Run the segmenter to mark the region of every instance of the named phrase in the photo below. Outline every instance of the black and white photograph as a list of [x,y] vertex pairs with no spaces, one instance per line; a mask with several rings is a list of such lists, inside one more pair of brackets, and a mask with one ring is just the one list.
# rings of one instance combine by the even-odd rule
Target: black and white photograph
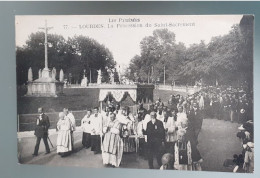
[[16,68],[17,102],[17,155],[19,164],[50,166],[57,166],[118,169],[122,168],[139,169],[228,172],[233,173],[254,173],[254,111],[253,58],[254,36],[254,15],[247,14],[225,15],[210,15],[15,15]]

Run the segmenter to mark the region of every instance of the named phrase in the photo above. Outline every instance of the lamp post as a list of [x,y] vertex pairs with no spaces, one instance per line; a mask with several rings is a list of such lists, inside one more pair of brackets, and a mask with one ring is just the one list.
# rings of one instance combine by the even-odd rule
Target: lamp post
[[165,64],[164,66],[164,87],[165,85]]
[[148,70],[148,85],[150,82],[150,67]]
[[90,83],[92,83],[92,81],[91,76],[92,78],[91,73],[91,67],[90,69]]

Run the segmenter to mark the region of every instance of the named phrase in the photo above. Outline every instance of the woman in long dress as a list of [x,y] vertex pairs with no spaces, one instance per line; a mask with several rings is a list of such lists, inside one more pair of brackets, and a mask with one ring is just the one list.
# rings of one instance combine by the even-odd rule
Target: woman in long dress
[[57,138],[57,153],[63,157],[64,156],[68,155],[72,150],[72,142],[71,133],[72,125],[69,118],[64,116],[66,115],[62,112],[60,112],[59,115],[59,120],[57,124],[58,135]]
[[110,119],[111,119],[106,127],[103,128],[103,131],[105,134],[102,146],[102,152],[103,164],[106,165],[110,165],[114,167],[119,167],[120,163],[121,163],[123,152],[123,141],[121,137],[122,135],[121,130],[122,132],[122,125],[119,121],[115,119],[115,114],[113,113],[110,114]]

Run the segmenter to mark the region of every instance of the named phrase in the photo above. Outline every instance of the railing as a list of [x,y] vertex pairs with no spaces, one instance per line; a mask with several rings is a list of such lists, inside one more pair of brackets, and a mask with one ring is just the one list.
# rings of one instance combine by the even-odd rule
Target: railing
[[[38,116],[38,114],[19,114],[17,118],[18,125],[17,131],[19,132],[28,131],[32,131],[35,129],[36,119]],[[49,117],[50,125],[50,129],[55,129],[56,127],[56,125],[59,119],[58,114],[59,116],[59,112],[52,112],[48,113],[44,113]],[[81,121],[87,112],[84,110],[79,110],[77,111],[72,111],[76,121],[76,126],[80,126],[81,125]],[[134,106],[129,106],[130,110],[130,112],[134,114],[134,116],[137,112],[137,105],[132,105]],[[143,104],[143,106],[147,109],[149,109],[149,104]]]
[[162,90],[168,90],[173,91],[184,92],[189,94],[193,94],[199,91],[200,89],[200,87],[188,86],[179,86],[163,85],[157,85],[156,84],[155,89]]

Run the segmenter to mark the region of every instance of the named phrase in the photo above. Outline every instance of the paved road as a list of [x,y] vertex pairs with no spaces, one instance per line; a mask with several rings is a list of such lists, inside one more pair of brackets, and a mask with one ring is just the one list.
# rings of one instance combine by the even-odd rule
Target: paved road
[[[204,161],[202,166],[203,170],[210,171],[223,171],[227,172],[231,171],[231,169],[223,167],[223,162],[228,158],[232,158],[232,155],[236,153],[240,153],[241,151],[240,143],[236,136],[238,124],[220,120],[212,119],[204,119],[201,132],[199,136],[199,149]],[[88,149],[83,148],[81,144],[81,132],[76,132],[78,133],[74,133],[75,143],[75,153],[67,157],[63,158],[56,154],[56,149],[54,148],[51,149],[51,154],[44,155],[45,151],[43,142],[41,142],[39,152],[39,156],[33,158],[32,155],[35,143],[35,138],[33,137],[22,138],[18,140],[18,148],[21,154],[20,157],[20,163],[31,164],[36,164],[54,166],[72,166],[89,167],[100,168],[104,167],[102,163],[102,159],[101,154],[95,155]],[[141,158],[134,153],[129,154],[125,154],[123,157],[122,163],[120,167],[127,168],[135,168],[148,169],[148,161]],[[50,138],[55,147],[57,135],[53,133]],[[156,166],[156,162],[154,159],[154,163]]]

